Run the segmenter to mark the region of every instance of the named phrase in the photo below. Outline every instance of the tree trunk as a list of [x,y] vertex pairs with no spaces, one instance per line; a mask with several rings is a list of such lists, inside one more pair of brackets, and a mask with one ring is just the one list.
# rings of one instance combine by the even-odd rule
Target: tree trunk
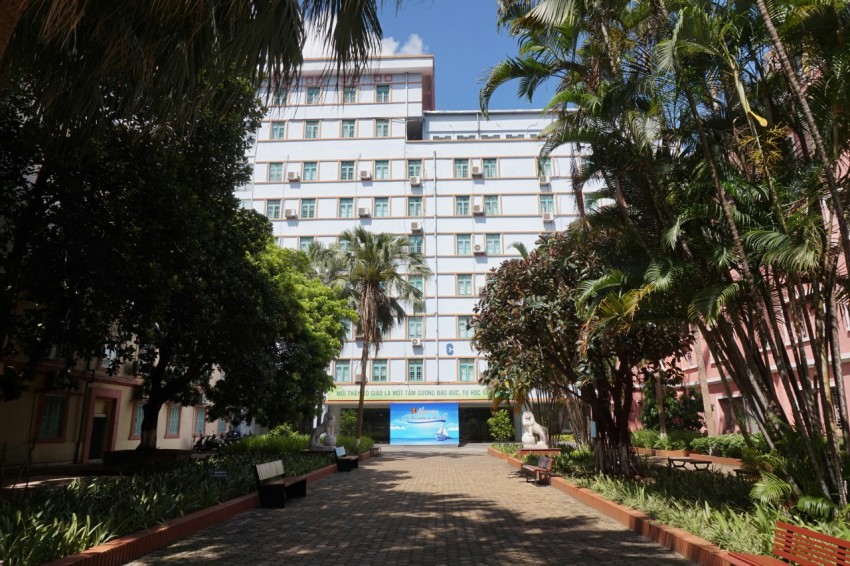
[[368,362],[369,352],[369,345],[368,341],[364,340],[363,349],[361,356],[360,385],[355,442],[355,446],[359,447],[362,435],[365,407],[366,375],[366,370]]
[[714,413],[707,378],[707,373],[703,349],[703,336],[699,329],[694,329],[696,337],[696,357],[698,373],[698,377],[703,404],[704,418],[708,435],[713,436],[717,435],[716,425],[714,419]]
[[141,440],[137,450],[155,450],[157,447],[157,437],[158,419],[160,411],[166,400],[161,398],[155,399],[152,395],[143,407],[143,419],[141,429]]
[[665,395],[664,386],[662,382],[662,372],[656,372],[655,381],[655,391],[659,423],[659,432],[661,437],[667,437],[665,402]]

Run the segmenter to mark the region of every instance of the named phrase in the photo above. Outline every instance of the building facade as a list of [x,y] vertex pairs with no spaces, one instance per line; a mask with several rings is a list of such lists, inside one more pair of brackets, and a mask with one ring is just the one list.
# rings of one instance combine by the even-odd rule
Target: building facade
[[[570,174],[578,159],[571,147],[561,147],[548,160],[537,159],[542,145],[538,135],[552,120],[538,111],[492,111],[487,120],[480,111],[435,111],[434,58],[427,56],[379,58],[360,78],[345,82],[326,76],[328,61],[306,61],[298,84],[270,94],[270,106],[252,148],[253,182],[235,193],[244,207],[260,211],[271,220],[276,239],[281,247],[307,249],[311,242],[334,243],[341,232],[361,225],[372,231],[403,235],[426,257],[433,274],[429,281],[412,280],[424,293],[427,308],[389,335],[367,369],[366,433],[382,441],[388,438],[392,403],[458,402],[460,440],[485,440],[490,401],[478,378],[487,363],[470,346],[472,333],[468,326],[491,269],[519,254],[511,245],[518,242],[531,249],[541,233],[565,229],[577,215]],[[361,343],[351,332],[342,353],[331,369],[337,387],[326,396],[331,413],[358,405]]]

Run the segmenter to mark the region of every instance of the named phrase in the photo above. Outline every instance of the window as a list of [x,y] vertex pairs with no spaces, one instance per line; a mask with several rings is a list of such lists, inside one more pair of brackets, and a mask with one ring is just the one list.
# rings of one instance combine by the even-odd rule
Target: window
[[389,137],[389,119],[376,119],[375,124],[375,137]]
[[42,440],[58,440],[63,439],[66,408],[66,397],[58,395],[44,395],[42,403],[42,410],[38,438]]
[[272,121],[271,124],[271,130],[270,139],[285,139],[285,122],[281,121]]
[[174,437],[179,436],[180,428],[180,423],[181,409],[180,405],[168,405],[167,420],[166,437]]
[[408,275],[408,281],[411,286],[412,287],[420,291],[424,297],[425,292],[425,288],[424,277],[420,275]]
[[498,255],[502,253],[501,238],[500,234],[486,234],[486,251],[488,255]]
[[455,196],[455,216],[468,216],[470,213],[470,196]]
[[343,320],[342,322],[344,339],[349,340],[352,334],[353,324],[350,320]]
[[357,86],[346,86],[343,90],[343,103],[357,103]]
[[539,197],[540,213],[555,213],[554,199],[553,195],[540,195]]
[[304,137],[307,139],[317,139],[319,136],[319,120],[311,120],[305,122],[305,133]]
[[456,255],[471,255],[472,251],[471,244],[471,235],[467,234],[458,234],[456,237]]
[[340,165],[340,180],[354,180],[354,161],[343,161]]
[[339,382],[351,382],[351,361],[336,361],[334,369],[334,381]]
[[454,159],[454,177],[459,178],[465,178],[469,176],[469,159]]
[[142,424],[144,416],[144,403],[136,403],[134,407],[133,418],[132,422],[131,435],[132,438],[138,438],[141,436],[141,432]]
[[338,243],[339,249],[343,251],[343,252],[347,252],[350,248],[350,242],[346,240],[340,240],[342,241],[338,241]]
[[275,105],[280,106],[286,104],[286,99],[288,95],[288,90],[284,88],[274,90],[272,104]]
[[456,283],[457,287],[456,291],[458,296],[472,296],[472,286],[473,276],[470,274],[459,274],[457,276]]
[[270,200],[266,201],[266,216],[270,219],[279,219],[281,211],[281,200]]
[[408,235],[408,246],[411,253],[415,253],[422,254],[424,247],[424,239],[422,235]]
[[227,421],[223,419],[219,419],[218,424],[218,431],[219,433],[223,433],[227,432]]
[[282,181],[283,175],[283,162],[275,162],[273,163],[269,163],[268,170],[268,182],[278,182]]
[[422,338],[424,334],[423,333],[423,318],[418,316],[412,316],[407,318],[407,328],[408,338]]
[[484,209],[486,215],[499,215],[499,197],[496,195],[484,195]]
[[475,358],[463,358],[459,360],[458,370],[458,381],[463,382],[470,382],[477,381],[475,369]]
[[253,200],[244,199],[240,201],[240,208],[243,209],[249,210],[253,209]]
[[319,104],[321,95],[320,87],[307,87],[306,104]]
[[374,200],[374,210],[373,215],[376,217],[389,217],[389,201],[388,197],[376,197]]
[[338,211],[338,216],[341,218],[348,218],[353,217],[354,213],[354,198],[342,198],[339,200]]
[[342,138],[352,138],[356,137],[356,120],[342,120]]
[[408,160],[407,164],[408,168],[408,177],[413,176],[421,176],[422,168],[422,160],[418,159],[411,159],[413,160]]
[[195,424],[194,433],[199,434],[203,434],[205,431],[205,423],[206,413],[205,408],[201,407],[197,407],[195,417]]
[[473,335],[473,330],[471,326],[472,325],[473,317],[471,316],[458,316],[457,321],[457,338],[471,338]]
[[497,160],[494,158],[484,158],[483,161],[483,177],[488,178],[493,178],[497,176]]
[[538,175],[552,176],[552,169],[551,158],[547,157],[545,158],[538,158],[537,163]]
[[376,102],[383,103],[390,101],[390,85],[376,85]]
[[374,360],[372,364],[372,368],[371,381],[374,382],[384,383],[388,381],[388,366],[386,360]]
[[375,179],[384,180],[390,178],[390,168],[388,160],[377,160],[374,165],[375,169]]
[[302,199],[301,204],[301,218],[315,218],[316,214],[316,204],[315,199]]
[[420,382],[424,381],[424,363],[420,360],[410,360],[408,363],[408,382]]
[[318,180],[318,169],[317,162],[305,162],[303,165],[303,179],[306,181],[314,181]]
[[408,197],[408,216],[414,217],[423,216],[423,210],[422,197]]
[[307,253],[311,245],[314,241],[314,237],[310,236],[303,236],[299,238],[299,250],[303,252]]

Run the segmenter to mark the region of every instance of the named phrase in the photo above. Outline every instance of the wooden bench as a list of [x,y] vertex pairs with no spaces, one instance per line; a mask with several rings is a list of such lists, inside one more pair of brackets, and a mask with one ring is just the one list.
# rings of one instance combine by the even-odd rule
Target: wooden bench
[[338,472],[349,472],[353,469],[359,467],[359,457],[346,454],[345,448],[340,446],[335,448],[334,453]]
[[686,470],[688,464],[693,466],[694,470],[703,471],[708,471],[712,461],[700,460],[687,457],[668,457],[668,467],[671,471],[674,469],[681,469]]
[[277,460],[255,465],[255,478],[261,507],[284,507],[286,499],[292,497],[306,497],[306,477],[302,476],[296,477],[286,477],[282,460]]
[[845,566],[850,565],[850,541],[826,535],[801,527],[782,522],[777,522],[774,535],[773,554],[779,558],[763,555],[756,555],[736,553],[730,553],[729,558],[730,564],[741,566],[758,566],[781,565],[788,563],[795,563],[804,566]]
[[521,470],[525,475],[526,483],[530,481],[532,477],[535,483],[539,483],[544,479],[549,479],[552,474],[552,469],[554,461],[552,458],[541,456],[538,460],[538,465],[526,464],[522,465]]

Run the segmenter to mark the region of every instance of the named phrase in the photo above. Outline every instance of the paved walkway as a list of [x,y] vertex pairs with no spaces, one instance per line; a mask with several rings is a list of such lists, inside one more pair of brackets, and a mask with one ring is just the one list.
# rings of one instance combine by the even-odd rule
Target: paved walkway
[[284,509],[254,509],[130,564],[134,566],[208,563],[262,565],[340,564],[365,565],[477,565],[482,564],[637,565],[690,564],[687,560],[643,538],[551,487],[528,484],[510,466],[486,454],[486,447],[476,446],[459,448],[385,447],[382,456],[368,460],[351,473],[338,473],[309,486],[307,498],[290,500]]

